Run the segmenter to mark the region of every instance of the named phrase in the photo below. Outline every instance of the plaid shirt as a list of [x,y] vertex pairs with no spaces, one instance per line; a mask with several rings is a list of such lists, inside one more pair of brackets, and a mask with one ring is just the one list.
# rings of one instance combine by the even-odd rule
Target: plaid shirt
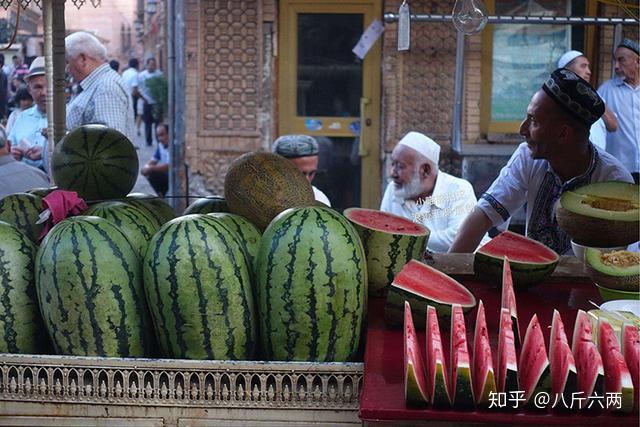
[[84,79],[80,83],[82,91],[73,98],[67,107],[66,125],[68,131],[82,125],[95,123],[105,125],[119,131],[129,138],[133,143],[134,139],[134,118],[132,101],[128,87],[119,74],[110,68],[109,64],[105,63],[94,70]]

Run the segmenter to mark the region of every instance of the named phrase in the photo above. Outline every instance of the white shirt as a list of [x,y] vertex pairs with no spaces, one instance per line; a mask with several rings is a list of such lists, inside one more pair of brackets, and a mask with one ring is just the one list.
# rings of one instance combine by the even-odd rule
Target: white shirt
[[401,216],[426,226],[431,232],[427,244],[427,249],[436,252],[447,252],[452,243],[460,225],[475,205],[477,201],[471,184],[467,181],[439,171],[432,195],[424,200],[413,201],[404,199],[396,195],[395,184],[391,181],[386,189],[381,203],[380,210]]
[[316,187],[312,185],[312,187],[316,201],[319,201],[328,206],[331,207],[331,204],[327,196],[320,190]]
[[547,161],[543,159],[533,159],[526,143],[521,143],[486,193],[482,195],[477,205],[490,219],[494,227],[498,226],[508,220],[513,213],[526,203],[526,235],[544,244],[561,254],[571,252],[570,237],[558,227],[554,209],[556,202],[562,193],[590,183],[611,180],[633,182],[631,175],[620,162],[609,154],[592,145],[592,154],[591,165],[584,174],[563,183]]
[[126,84],[129,88],[130,92],[132,92],[134,87],[137,86],[138,72],[138,70],[134,68],[128,68],[122,73],[122,77]]
[[152,97],[150,92],[146,85],[146,80],[155,77],[162,76],[162,72],[157,69],[152,73],[145,69],[138,74],[137,82],[135,86],[137,86],[139,91],[149,104],[155,104],[156,100]]
[[597,147],[602,151],[606,150],[607,129],[603,119],[601,118],[591,126],[590,131],[589,140]]

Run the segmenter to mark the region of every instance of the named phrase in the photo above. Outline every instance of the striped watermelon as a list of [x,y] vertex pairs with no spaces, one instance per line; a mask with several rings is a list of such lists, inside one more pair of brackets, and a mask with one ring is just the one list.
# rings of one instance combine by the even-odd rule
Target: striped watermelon
[[23,193],[17,193],[0,198],[0,220],[15,226],[27,236],[32,242],[37,243],[44,226],[44,224],[35,224],[39,219],[39,215],[44,209],[42,198],[33,194]]
[[55,349],[58,354],[117,357],[141,357],[149,355],[153,340],[141,281],[140,262],[134,248],[124,234],[108,220],[91,216],[77,216],[66,219],[54,226],[44,239],[36,256],[36,285],[41,312]]
[[223,197],[219,196],[211,196],[197,199],[188,206],[183,213],[183,215],[194,214],[204,214],[218,212],[229,212],[229,210],[226,201]]
[[59,189],[55,186],[51,187],[45,188],[34,188],[27,191],[25,192],[27,193],[35,195],[43,198],[53,191]]
[[79,196],[87,201],[98,201],[124,197],[129,193],[134,186],[137,179],[139,166],[137,153],[134,146],[128,138],[118,131],[99,124],[88,124],[73,129],[58,142],[55,146],[51,160],[51,168],[54,181],[60,189],[73,191],[77,192]]
[[[344,211],[344,215],[355,225],[362,240],[366,252],[369,283],[369,293],[373,296],[384,296],[397,273],[412,259],[418,260],[422,258],[430,232],[425,226],[413,222],[405,218],[382,211],[359,208],[349,208]],[[398,309],[402,314],[402,306]]]
[[260,231],[247,219],[239,215],[223,212],[215,212],[208,214],[211,216],[219,220],[227,225],[238,234],[242,241],[245,245],[250,259],[251,270],[253,270],[253,264],[259,248],[261,236]]
[[143,265],[145,289],[160,346],[165,356],[176,358],[201,359],[249,359],[253,355],[256,339],[254,304],[246,253],[239,240],[239,236],[219,220],[207,215],[187,215],[175,219],[164,225],[149,243]]
[[[154,212],[154,216],[163,224],[176,217],[173,207],[164,199],[154,195],[143,193],[130,193],[123,201],[134,205],[144,205],[144,210],[149,210]],[[134,201],[137,201],[141,203],[131,203]]]
[[35,246],[26,236],[15,227],[5,222],[0,221],[0,329],[3,333],[0,337],[0,353],[38,353],[46,348],[48,341],[39,311],[35,288],[34,269]]
[[364,251],[356,230],[343,216],[329,208],[314,206],[287,210],[276,216],[263,235],[255,264],[263,350],[268,360],[320,361],[324,362],[353,360],[357,352],[363,325],[367,290],[367,276]]
[[94,205],[85,212],[85,215],[102,217],[110,221],[120,229],[127,237],[134,247],[141,260],[144,256],[148,243],[161,226],[156,219],[143,211],[129,204],[122,202],[112,201],[114,202],[104,202]]

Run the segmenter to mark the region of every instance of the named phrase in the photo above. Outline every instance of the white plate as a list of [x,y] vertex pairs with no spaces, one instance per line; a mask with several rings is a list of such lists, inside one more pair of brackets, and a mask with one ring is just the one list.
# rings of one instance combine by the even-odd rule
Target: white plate
[[615,311],[626,311],[631,312],[637,316],[640,316],[640,300],[613,300],[603,303],[600,308],[604,310]]

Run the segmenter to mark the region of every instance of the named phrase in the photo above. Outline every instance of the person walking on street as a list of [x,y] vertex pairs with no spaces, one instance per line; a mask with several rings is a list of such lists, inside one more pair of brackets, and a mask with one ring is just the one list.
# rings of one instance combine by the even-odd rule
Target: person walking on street
[[[145,127],[145,139],[148,146],[151,146],[153,142],[153,126],[159,124],[162,118],[162,106],[157,104],[157,100],[153,97],[147,84],[147,81],[152,78],[162,76],[162,72],[157,69],[156,60],[153,58],[148,58],[146,65],[146,69],[142,71],[138,74],[137,89],[137,93],[143,101],[143,111],[142,116]],[[154,113],[154,107],[156,110]]]

